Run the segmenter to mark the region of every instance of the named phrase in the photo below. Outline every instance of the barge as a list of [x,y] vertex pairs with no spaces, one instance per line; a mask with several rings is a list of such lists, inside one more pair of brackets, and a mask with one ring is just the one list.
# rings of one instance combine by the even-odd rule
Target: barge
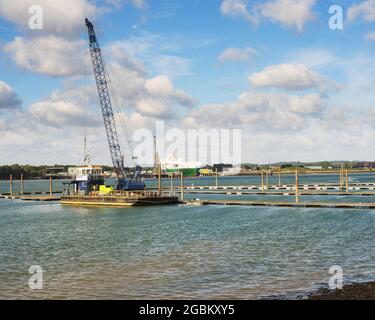
[[67,188],[61,198],[61,205],[89,206],[123,207],[138,206],[145,206],[166,205],[179,204],[178,196],[164,196],[161,191],[149,190],[134,190],[132,191],[118,190],[114,187],[105,185],[105,182],[101,166],[84,165],[86,166],[76,168],[77,174],[74,180],[69,183],[74,188]]
[[178,204],[179,202],[178,198],[173,196],[163,196],[157,192],[147,191],[141,191],[137,192],[114,192],[106,195],[102,195],[97,193],[86,195],[66,195],[62,196],[61,201],[61,205],[89,206],[121,207],[141,206],[145,206],[168,205]]

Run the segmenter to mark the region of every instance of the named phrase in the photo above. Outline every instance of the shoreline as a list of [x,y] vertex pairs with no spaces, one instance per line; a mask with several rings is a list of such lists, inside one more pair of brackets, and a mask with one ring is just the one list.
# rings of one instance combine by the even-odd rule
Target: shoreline
[[369,281],[371,282],[357,283],[349,284],[344,286],[342,290],[336,289],[338,290],[330,290],[326,288],[322,288],[314,293],[308,295],[306,299],[309,300],[375,300],[375,281]]

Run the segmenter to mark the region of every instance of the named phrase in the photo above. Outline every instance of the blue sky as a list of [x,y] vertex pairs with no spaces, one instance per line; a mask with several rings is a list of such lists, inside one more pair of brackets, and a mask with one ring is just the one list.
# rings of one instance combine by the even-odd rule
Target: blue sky
[[[115,87],[125,111],[125,117],[132,131],[141,127],[152,127],[156,120],[165,119],[170,127],[187,128],[241,128],[243,132],[243,162],[374,159],[375,155],[371,148],[371,142],[375,135],[374,119],[375,77],[373,62],[375,43],[375,1],[270,0],[264,1],[230,0],[116,0],[38,1],[44,10],[44,30],[32,30],[28,29],[29,7],[34,1],[4,0],[0,5],[0,86],[0,137],[0,164],[12,162],[30,163],[77,162],[80,156],[82,129],[79,122],[82,104],[84,69],[87,73],[89,108],[91,123],[88,133],[97,162],[109,163],[109,157],[101,152],[105,143],[91,70],[86,56],[88,52],[86,34],[83,18],[87,15],[94,22]],[[328,12],[331,5],[339,5],[343,8],[344,30],[331,30],[328,25],[331,16]],[[67,143],[72,150],[68,152],[63,148]],[[150,84],[158,90],[150,92]],[[72,6],[68,11],[66,2]],[[47,148],[42,149],[40,142]]]

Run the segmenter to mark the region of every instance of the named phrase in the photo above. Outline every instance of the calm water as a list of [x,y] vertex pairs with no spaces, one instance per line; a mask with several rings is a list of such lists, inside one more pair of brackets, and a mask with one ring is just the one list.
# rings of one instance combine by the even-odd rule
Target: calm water
[[[31,203],[14,200],[0,200],[0,298],[74,298],[134,299],[179,298],[220,299],[224,298],[255,299],[269,296],[310,291],[328,282],[328,268],[333,265],[343,266],[346,281],[363,281],[375,278],[375,211],[363,210],[221,207],[197,207],[181,206],[119,209],[62,207],[57,203]],[[44,289],[39,291],[31,291],[28,287],[30,265],[40,265],[44,271]],[[259,177],[246,178],[222,178],[220,184],[248,184],[259,183]],[[327,182],[337,182],[338,176],[301,177],[302,183]],[[375,201],[373,197],[339,197],[331,196],[322,199],[342,201]],[[48,182],[28,181],[25,185],[32,190],[48,190]],[[196,180],[188,180],[187,184],[206,185],[215,183],[212,178]],[[352,176],[354,182],[374,182],[375,176]],[[8,182],[0,182],[0,192],[7,192]],[[232,198],[261,199],[254,196],[234,196]],[[285,201],[290,198],[269,196],[274,200],[281,199]],[[321,200],[319,196],[308,200]]]

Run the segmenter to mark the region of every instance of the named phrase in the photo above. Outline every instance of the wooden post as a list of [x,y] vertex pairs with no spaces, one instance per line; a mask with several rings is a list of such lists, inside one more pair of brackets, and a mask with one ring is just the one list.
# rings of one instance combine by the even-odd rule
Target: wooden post
[[12,198],[13,194],[13,177],[11,173],[10,175],[10,195]]
[[50,176],[50,180],[49,184],[50,190],[50,195],[52,198],[53,192],[53,187],[52,180],[52,176]]
[[342,191],[344,189],[345,181],[345,171],[346,173],[344,166],[344,164],[342,164],[341,167],[341,187]]
[[262,186],[262,193],[264,193],[264,173],[262,170],[261,174]]
[[159,164],[158,167],[158,191],[160,195],[162,192],[161,176],[161,164]]
[[173,194],[173,187],[174,189],[173,182],[173,173],[171,173],[170,178],[170,183],[171,197]]
[[22,196],[24,193],[24,176],[25,175],[21,174],[20,183],[20,192]]
[[266,186],[268,192],[269,189],[269,172],[267,172],[266,177]]
[[340,190],[344,189],[343,188],[343,169],[341,169],[340,172]]
[[346,171],[346,192],[349,193],[349,172],[347,168]]
[[215,174],[215,184],[217,190],[218,188],[218,170],[216,167]]
[[296,193],[295,192],[296,200],[296,204],[299,204],[299,182],[298,169],[296,169],[296,180],[295,185],[296,183],[295,187]]
[[180,187],[181,201],[184,201],[184,175],[182,171],[181,172],[181,179],[180,183],[181,183]]

